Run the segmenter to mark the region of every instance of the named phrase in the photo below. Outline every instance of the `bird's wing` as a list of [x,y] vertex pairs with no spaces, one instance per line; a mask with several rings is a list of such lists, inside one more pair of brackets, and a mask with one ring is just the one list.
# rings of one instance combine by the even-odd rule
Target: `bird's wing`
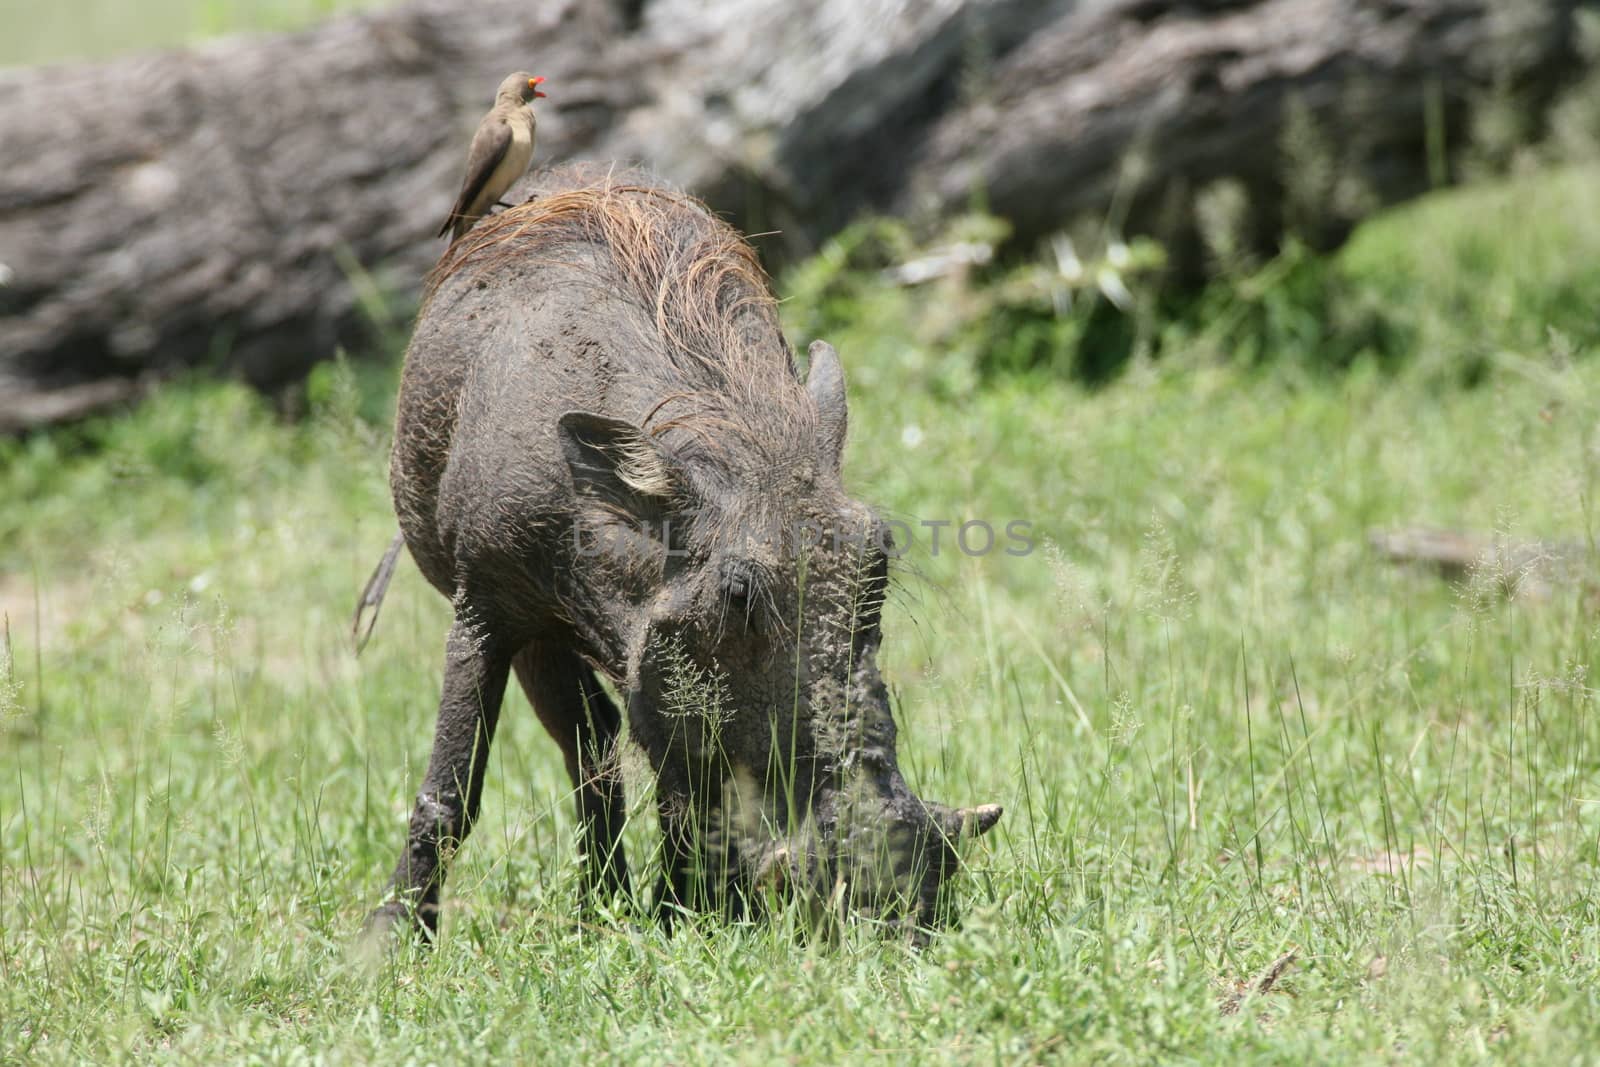
[[512,143],[512,131],[507,123],[496,116],[494,120],[481,124],[470,145],[465,177],[459,196],[436,236],[444,236],[455,225],[483,188],[504,158]]

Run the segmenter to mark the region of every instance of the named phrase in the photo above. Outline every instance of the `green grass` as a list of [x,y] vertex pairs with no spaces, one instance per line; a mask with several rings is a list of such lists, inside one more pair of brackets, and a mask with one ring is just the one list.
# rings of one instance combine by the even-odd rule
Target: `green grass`
[[135,51],[183,46],[226,33],[297,29],[345,9],[374,6],[386,0],[139,0],[59,0],[43,4],[27,0],[0,0],[0,67],[100,59]]
[[[1558,287],[1596,253],[1591,173],[1452,194],[1373,222],[1338,261],[1354,296],[1407,323],[1404,359],[1357,353],[1347,373],[1329,374],[1313,352],[1284,348],[1267,366],[1244,365],[1207,333],[1093,392],[1039,373],[985,378],[919,338],[914,297],[899,318],[864,313],[835,336],[853,384],[849,476],[856,491],[899,518],[1029,519],[1040,550],[1026,557],[913,554],[888,616],[882,666],[898,694],[907,777],[926,797],[1005,803],[1006,819],[969,854],[962,925],[919,953],[852,928],[836,945],[796,940],[788,915],[768,925],[692,927],[671,938],[618,917],[579,923],[573,822],[562,763],[519,694],[508,697],[480,826],[455,866],[439,948],[364,969],[348,950],[394,859],[429,742],[448,609],[408,564],[398,575],[373,645],[356,661],[346,641],[348,607],[392,529],[384,482],[390,368],[324,369],[311,385],[312,415],[288,425],[240,387],[192,382],[167,388],[132,415],[0,447],[0,610],[8,615],[12,666],[0,676],[0,1060],[368,1060],[560,1062],[1154,1061],[1584,1061],[1600,1046],[1600,728],[1592,676],[1600,631],[1593,575],[1538,598],[1506,599],[1489,577],[1459,586],[1377,561],[1363,543],[1368,527],[1419,522],[1595,544],[1600,469],[1600,367]],[[1223,999],[1291,950],[1298,958],[1273,989],[1224,1014]],[[645,797],[635,789],[632,859],[646,863],[655,839]],[[1449,371],[1466,357],[1481,364],[1471,389]]]

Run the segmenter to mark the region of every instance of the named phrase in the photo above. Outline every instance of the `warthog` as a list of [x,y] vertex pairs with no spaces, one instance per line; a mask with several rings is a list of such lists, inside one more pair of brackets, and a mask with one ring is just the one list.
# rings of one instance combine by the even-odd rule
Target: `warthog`
[[536,175],[532,199],[482,222],[449,250],[432,275],[404,362],[390,481],[403,538],[425,577],[454,604],[434,746],[387,900],[370,916],[369,929],[413,922],[433,935],[447,860],[472,829],[507,677],[513,672],[562,753],[575,788],[590,892],[630,891],[620,835],[626,808],[614,758],[623,716],[598,679],[601,674],[626,696],[628,724],[655,772],[665,858],[657,903],[739,912],[774,888],[919,929],[940,919],[940,886],[957,866],[956,839],[988,830],[1001,815],[996,805],[956,810],[915,797],[896,766],[896,728],[875,660],[892,543],[886,526],[840,484],[847,402],[841,365],[831,346],[815,343],[803,378],[782,335],[769,282],[745,241],[697,201],[636,175],[565,166]]

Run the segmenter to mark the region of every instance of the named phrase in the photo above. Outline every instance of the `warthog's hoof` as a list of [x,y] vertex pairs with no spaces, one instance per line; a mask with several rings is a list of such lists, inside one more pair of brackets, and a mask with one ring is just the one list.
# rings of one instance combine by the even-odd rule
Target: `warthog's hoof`
[[358,941],[363,952],[375,953],[414,938],[425,946],[431,945],[434,938],[434,928],[427,920],[427,912],[431,910],[436,916],[436,905],[430,910],[426,904],[420,908],[402,900],[392,900],[384,903],[370,913],[364,923]]

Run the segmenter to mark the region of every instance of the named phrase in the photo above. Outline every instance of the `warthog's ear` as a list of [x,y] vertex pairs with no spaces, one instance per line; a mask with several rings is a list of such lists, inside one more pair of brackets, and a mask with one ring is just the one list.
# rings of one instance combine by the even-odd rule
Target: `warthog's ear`
[[820,447],[824,461],[837,471],[840,467],[847,426],[847,410],[844,375],[836,350],[827,341],[817,340],[808,347],[809,367],[806,385],[818,411]]
[[647,518],[667,512],[675,500],[685,496],[689,482],[681,466],[665,447],[634,425],[623,420],[583,411],[571,411],[560,417],[558,431],[563,454],[579,493],[593,496],[632,515]]

